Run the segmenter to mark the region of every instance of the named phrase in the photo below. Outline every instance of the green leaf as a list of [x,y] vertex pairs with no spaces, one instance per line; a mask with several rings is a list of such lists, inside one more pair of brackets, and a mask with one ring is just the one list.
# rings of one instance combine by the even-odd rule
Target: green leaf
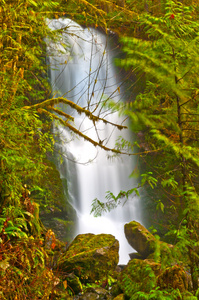
[[162,200],[159,200],[156,206],[156,210],[160,210],[159,209],[164,213],[164,204],[160,201]]

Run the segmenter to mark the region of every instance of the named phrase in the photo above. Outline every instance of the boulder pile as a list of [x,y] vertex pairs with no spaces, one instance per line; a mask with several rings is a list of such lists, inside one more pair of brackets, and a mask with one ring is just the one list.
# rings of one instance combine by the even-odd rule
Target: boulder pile
[[68,248],[62,252],[57,261],[57,267],[62,275],[59,285],[61,289],[68,289],[61,294],[61,299],[90,300],[119,300],[140,299],[140,295],[146,299],[166,299],[171,296],[172,297],[167,299],[176,299],[172,294],[178,292],[181,298],[179,299],[188,299],[189,277],[183,266],[176,264],[175,259],[175,249],[173,245],[161,241],[138,222],[132,221],[124,225],[124,232],[128,242],[138,253],[131,253],[129,263],[124,266],[118,266],[119,256],[119,242],[113,235],[107,234],[101,234],[97,235],[89,233],[77,235]]

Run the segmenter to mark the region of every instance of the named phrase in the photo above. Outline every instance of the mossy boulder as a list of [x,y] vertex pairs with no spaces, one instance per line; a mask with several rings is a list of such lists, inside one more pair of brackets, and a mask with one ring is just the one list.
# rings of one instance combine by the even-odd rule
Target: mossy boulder
[[133,248],[145,258],[150,254],[154,252],[156,240],[154,236],[142,225],[138,222],[136,221],[132,221],[126,224],[125,223],[124,229],[125,235],[128,242]]
[[152,261],[142,260],[138,259],[134,259],[130,261],[127,265],[122,271],[118,279],[118,284],[120,288],[123,292],[125,296],[130,297],[134,294],[141,291],[147,293],[149,293],[152,289],[156,287],[156,277],[159,273],[160,271],[161,265]]
[[188,288],[188,277],[185,272],[185,271],[182,266],[176,265],[175,265],[165,269],[158,277],[157,279],[157,283],[161,290],[162,289],[177,289],[181,292],[185,292]]
[[95,282],[96,280],[100,280],[112,273],[115,269],[118,263],[119,259],[119,242],[115,238],[115,237],[109,234],[102,234],[96,235],[88,233],[89,234],[81,234],[77,236],[70,245],[68,249],[62,255],[58,261],[58,266],[59,270],[70,273],[74,272],[75,275],[79,277],[82,282]]
[[188,288],[188,278],[184,269],[182,266],[176,265],[170,266],[163,270],[161,264],[149,259],[144,260],[136,259],[132,259],[128,264],[121,273],[118,279],[118,285],[123,292],[125,296],[134,299],[132,296],[137,294],[139,292],[143,292],[143,294],[149,295],[154,289],[158,288],[159,294],[168,294],[172,291],[178,291],[183,294],[187,292]]
[[174,248],[174,246],[165,242],[161,241],[150,233],[145,227],[138,222],[134,221],[131,222],[126,224],[125,224],[124,228],[126,239],[127,237],[128,243],[139,253],[133,253],[129,254],[130,258],[132,259],[136,258],[145,259],[151,257],[149,258],[154,258],[158,254],[163,260],[168,259],[171,261],[173,256],[172,252]]

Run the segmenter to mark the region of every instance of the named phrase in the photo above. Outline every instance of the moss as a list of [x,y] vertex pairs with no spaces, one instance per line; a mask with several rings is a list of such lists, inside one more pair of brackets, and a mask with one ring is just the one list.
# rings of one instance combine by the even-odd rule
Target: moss
[[138,222],[137,221],[133,221],[128,223],[124,226],[125,235],[130,245],[139,253],[145,257],[146,257],[151,253],[154,251],[155,247],[156,240],[154,236],[142,225]]
[[177,289],[181,292],[186,292],[184,291],[188,289],[188,282],[187,277],[184,270],[181,266],[175,265],[174,266],[166,268],[166,270],[158,276],[157,281],[158,287],[159,285],[161,289]]
[[159,265],[155,263],[151,263],[147,261],[143,261],[138,259],[132,259],[128,264],[125,269],[121,272],[118,282],[119,286],[126,296],[130,297],[134,294],[140,291],[147,293],[151,290],[156,287],[156,278],[155,273],[153,269],[156,268],[160,268],[160,265]]
[[66,278],[67,282],[68,289],[72,291],[74,294],[78,294],[82,292],[83,288],[81,283],[78,277],[76,276],[72,273],[70,274],[68,274]]
[[[175,298],[174,294],[179,293],[177,294],[185,293],[188,288],[188,280],[184,270],[181,266],[176,265],[169,267],[164,270],[161,269],[161,264],[156,263],[152,260],[146,260],[132,259],[128,264],[124,270],[121,273],[118,280],[118,285],[125,295],[130,298],[134,300],[133,295],[136,295],[141,292],[144,294],[149,295],[153,290],[157,292],[157,299],[160,299],[160,295],[173,293],[171,299],[177,299],[179,298]],[[180,298],[181,299],[185,298]]]
[[118,263],[119,257],[118,253],[119,247],[119,243],[114,236],[105,234],[96,235],[92,234],[83,234],[77,236],[67,250],[60,259],[58,263],[59,268],[63,271],[69,272],[73,271],[76,276],[80,277],[82,282],[95,282],[95,280],[99,280],[107,276],[113,271],[114,271]]
[[69,204],[65,196],[61,178],[59,173],[55,165],[52,161],[46,159],[45,163],[46,165],[46,171],[45,175],[41,181],[40,184],[41,189],[39,189],[35,188],[31,193],[34,197],[34,198],[39,200],[40,204],[40,208],[42,213],[47,213],[53,211],[51,210],[58,211],[63,211],[67,212],[70,205]]
[[125,298],[124,294],[120,294],[117,296],[112,300],[124,300]]

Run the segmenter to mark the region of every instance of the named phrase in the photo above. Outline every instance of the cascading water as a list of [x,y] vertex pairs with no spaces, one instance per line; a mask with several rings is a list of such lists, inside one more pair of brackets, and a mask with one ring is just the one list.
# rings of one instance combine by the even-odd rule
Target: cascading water
[[[114,235],[120,242],[120,263],[125,264],[129,259],[128,253],[133,252],[133,250],[128,244],[124,235],[124,224],[130,221],[135,220],[140,221],[139,208],[139,200],[135,197],[127,202],[124,206],[119,206],[111,212],[101,217],[96,218],[90,214],[92,200],[96,198],[102,201],[105,197],[108,190],[116,195],[122,190],[126,191],[136,186],[135,180],[129,177],[134,167],[134,162],[132,157],[123,155],[116,159],[108,159],[108,155],[113,155],[95,146],[81,138],[75,137],[65,128],[61,126],[56,126],[56,133],[60,136],[60,141],[57,146],[62,154],[63,162],[59,164],[59,170],[62,178],[67,178],[67,192],[70,197],[70,201],[77,213],[78,219],[76,234],[83,233],[109,233]],[[109,98],[115,101],[120,101],[119,85],[117,75],[111,62],[111,51],[107,45],[107,36],[93,29],[84,29],[74,22],[68,19],[48,20],[49,27],[54,30],[64,29],[58,43],[48,42],[48,48],[50,68],[50,76],[53,93],[53,97],[63,96],[77,104],[88,109],[94,113],[109,120],[110,122],[119,124],[121,121],[117,113],[111,113],[105,109],[100,109],[100,105]],[[75,110],[62,106],[63,110],[75,117],[75,124],[76,128],[94,140],[101,141],[108,147],[113,147],[118,137],[124,135],[125,140],[129,138],[129,131],[121,132],[109,124],[105,124],[101,121],[94,126],[93,122],[83,115],[79,115]]]

